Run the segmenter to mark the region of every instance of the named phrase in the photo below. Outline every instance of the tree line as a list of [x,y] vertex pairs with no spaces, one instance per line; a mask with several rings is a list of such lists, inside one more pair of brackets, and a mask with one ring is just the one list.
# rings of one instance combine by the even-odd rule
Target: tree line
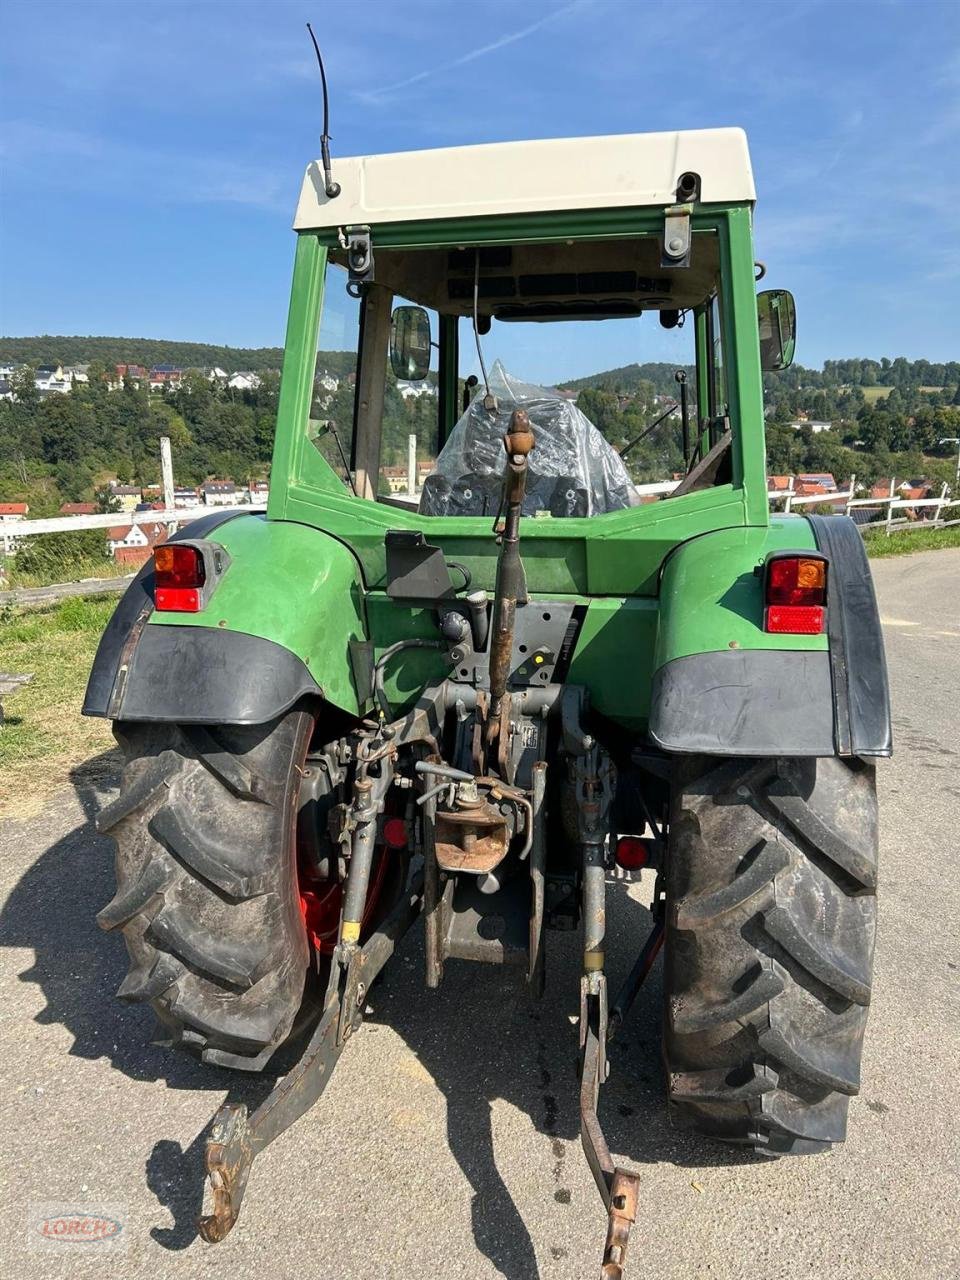
[[[87,383],[77,383],[68,394],[39,395],[29,366],[14,373],[14,399],[0,400],[0,501],[29,501],[32,516],[52,515],[63,501],[97,500],[107,477],[141,485],[159,481],[159,437],[171,437],[177,483],[194,486],[211,477],[244,481],[269,475],[279,388],[277,369],[263,369],[258,388],[235,390],[197,370],[186,372],[179,384],[154,393],[127,377],[116,391],[107,387],[115,364],[91,360]],[[953,447],[938,444],[943,437],[960,436],[960,364],[891,360],[828,361],[823,371],[797,367],[764,377],[769,472],[832,471],[839,481],[854,472],[865,483],[895,475],[953,482]],[[612,444],[621,449],[641,435],[664,407],[657,397],[676,396],[675,365],[649,362],[606,371],[566,385],[579,390],[578,406]],[[436,396],[404,397],[388,371],[383,428],[383,465],[405,465],[408,434],[416,433],[420,460],[433,456],[436,440]],[[188,350],[208,365],[253,367],[252,350],[166,342],[148,356],[131,340],[55,339],[60,363],[91,356],[90,342],[122,342],[121,363],[178,363],[178,352]],[[353,417],[355,355],[349,352],[320,352],[316,368],[340,379],[334,392],[317,383],[310,417],[318,423],[333,421],[345,453],[349,454]],[[672,418],[629,450],[626,462],[635,480],[662,480],[683,467],[680,424]],[[332,432],[320,434],[317,445],[339,473],[344,471]],[[802,415],[832,422],[830,433],[788,426]],[[47,339],[8,339],[2,353],[13,342],[43,344]],[[888,382],[864,382],[875,373]],[[940,376],[957,380],[935,384]]]
[[[159,482],[159,439],[165,435],[171,439],[176,484],[195,486],[214,476],[239,482],[268,477],[274,437],[280,378],[275,370],[261,373],[259,386],[248,390],[234,389],[198,370],[185,372],[180,382],[155,392],[127,377],[117,389],[109,389],[110,369],[91,361],[87,383],[76,383],[68,393],[41,395],[35,387],[32,368],[27,365],[13,373],[13,399],[0,400],[0,501],[28,501],[33,517],[55,514],[63,501],[103,500],[106,479],[142,485]],[[416,431],[423,456],[430,454],[435,437],[436,398],[430,395],[404,401],[392,373],[388,373],[383,430],[384,464],[406,462],[408,433]],[[352,353],[320,352],[317,370],[339,376],[339,386],[333,393],[317,383],[310,417],[317,422],[333,421],[345,451],[349,455],[353,413]],[[338,471],[344,471],[329,432],[318,445]]]

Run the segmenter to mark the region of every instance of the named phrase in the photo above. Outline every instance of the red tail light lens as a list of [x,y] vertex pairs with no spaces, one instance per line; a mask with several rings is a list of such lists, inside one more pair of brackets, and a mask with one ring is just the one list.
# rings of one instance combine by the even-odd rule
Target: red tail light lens
[[383,824],[383,834],[384,842],[388,848],[396,850],[406,846],[408,842],[407,828],[404,819],[397,817],[388,817]]
[[765,612],[765,630],[769,633],[802,634],[820,634],[824,631],[825,609],[818,605],[775,605],[767,608]]
[[154,596],[155,608],[160,611],[198,612],[201,608],[201,594],[206,575],[202,554],[197,548],[167,543],[154,551]]
[[625,870],[637,870],[647,865],[650,860],[650,841],[634,836],[621,836],[617,842],[615,856],[617,864]]
[[824,631],[827,588],[827,560],[819,555],[789,554],[772,556],[767,562],[764,578],[764,598],[765,602],[764,629],[770,633],[793,634],[819,634]]
[[783,557],[770,560],[768,567],[766,590],[766,604],[771,605],[821,605],[825,603],[826,593],[826,562],[819,558]]

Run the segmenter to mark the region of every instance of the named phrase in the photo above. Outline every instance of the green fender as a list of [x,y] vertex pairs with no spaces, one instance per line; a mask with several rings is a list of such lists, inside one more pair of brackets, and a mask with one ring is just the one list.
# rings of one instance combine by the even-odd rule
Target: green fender
[[754,571],[773,550],[815,550],[817,546],[811,526],[803,517],[773,517],[769,526],[722,530],[684,542],[667,557],[661,574],[659,624],[654,654],[649,733],[655,744],[671,752],[731,755],[835,755],[831,666],[827,636],[774,635],[763,631],[762,580]]
[[88,686],[84,713],[120,720],[150,720],[215,724],[252,724],[266,722],[305,697],[320,698],[353,716],[362,711],[350,653],[353,642],[366,640],[363,581],[359,564],[349,547],[314,527],[252,515],[229,516],[212,528],[187,525],[175,538],[188,541],[199,536],[224,548],[230,560],[201,613],[153,612],[152,569],[148,564],[128,590],[102,640]]

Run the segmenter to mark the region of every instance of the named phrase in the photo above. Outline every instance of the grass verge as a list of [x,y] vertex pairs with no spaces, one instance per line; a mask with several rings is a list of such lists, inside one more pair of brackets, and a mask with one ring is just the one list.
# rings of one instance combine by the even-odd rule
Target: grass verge
[[917,529],[894,531],[888,538],[882,531],[870,532],[865,536],[864,541],[868,556],[872,558],[880,558],[928,550],[960,547],[960,525],[946,528]]
[[66,563],[56,563],[38,568],[32,572],[17,571],[17,557],[12,556],[0,566],[0,589],[22,589],[76,582],[89,578],[103,579],[126,576],[135,571],[137,567],[104,557],[79,558]]
[[4,700],[5,721],[0,725],[0,816],[26,817],[39,810],[43,798],[66,782],[73,768],[83,762],[92,775],[114,769],[116,763],[101,758],[114,744],[108,721],[81,717],[80,709],[88,675],[99,638],[117,604],[115,596],[70,598],[51,608],[26,612],[10,608],[0,610],[0,649],[3,672],[34,674],[31,682]]

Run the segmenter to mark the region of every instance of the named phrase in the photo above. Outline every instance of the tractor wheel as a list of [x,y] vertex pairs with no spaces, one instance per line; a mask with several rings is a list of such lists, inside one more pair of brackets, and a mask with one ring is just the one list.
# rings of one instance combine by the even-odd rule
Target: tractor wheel
[[[120,999],[150,1003],[161,1025],[161,1042],[190,1050],[210,1064],[252,1071],[262,1070],[281,1044],[318,1012],[330,949],[318,947],[310,925],[318,886],[314,880],[304,892],[298,872],[298,817],[301,780],[316,721],[306,712],[294,710],[265,726],[206,728],[191,725],[119,724],[114,729],[126,756],[119,798],[102,811],[97,826],[116,838],[117,894],[97,917],[104,930],[122,929],[132,964],[118,992]],[[339,917],[339,884],[326,897],[326,909]]]
[[674,1118],[704,1134],[770,1155],[816,1153],[844,1139],[849,1098],[859,1091],[862,1042],[870,998],[875,926],[878,826],[874,767],[859,759],[722,760],[699,757],[681,762],[672,802],[667,887],[664,1054]]

